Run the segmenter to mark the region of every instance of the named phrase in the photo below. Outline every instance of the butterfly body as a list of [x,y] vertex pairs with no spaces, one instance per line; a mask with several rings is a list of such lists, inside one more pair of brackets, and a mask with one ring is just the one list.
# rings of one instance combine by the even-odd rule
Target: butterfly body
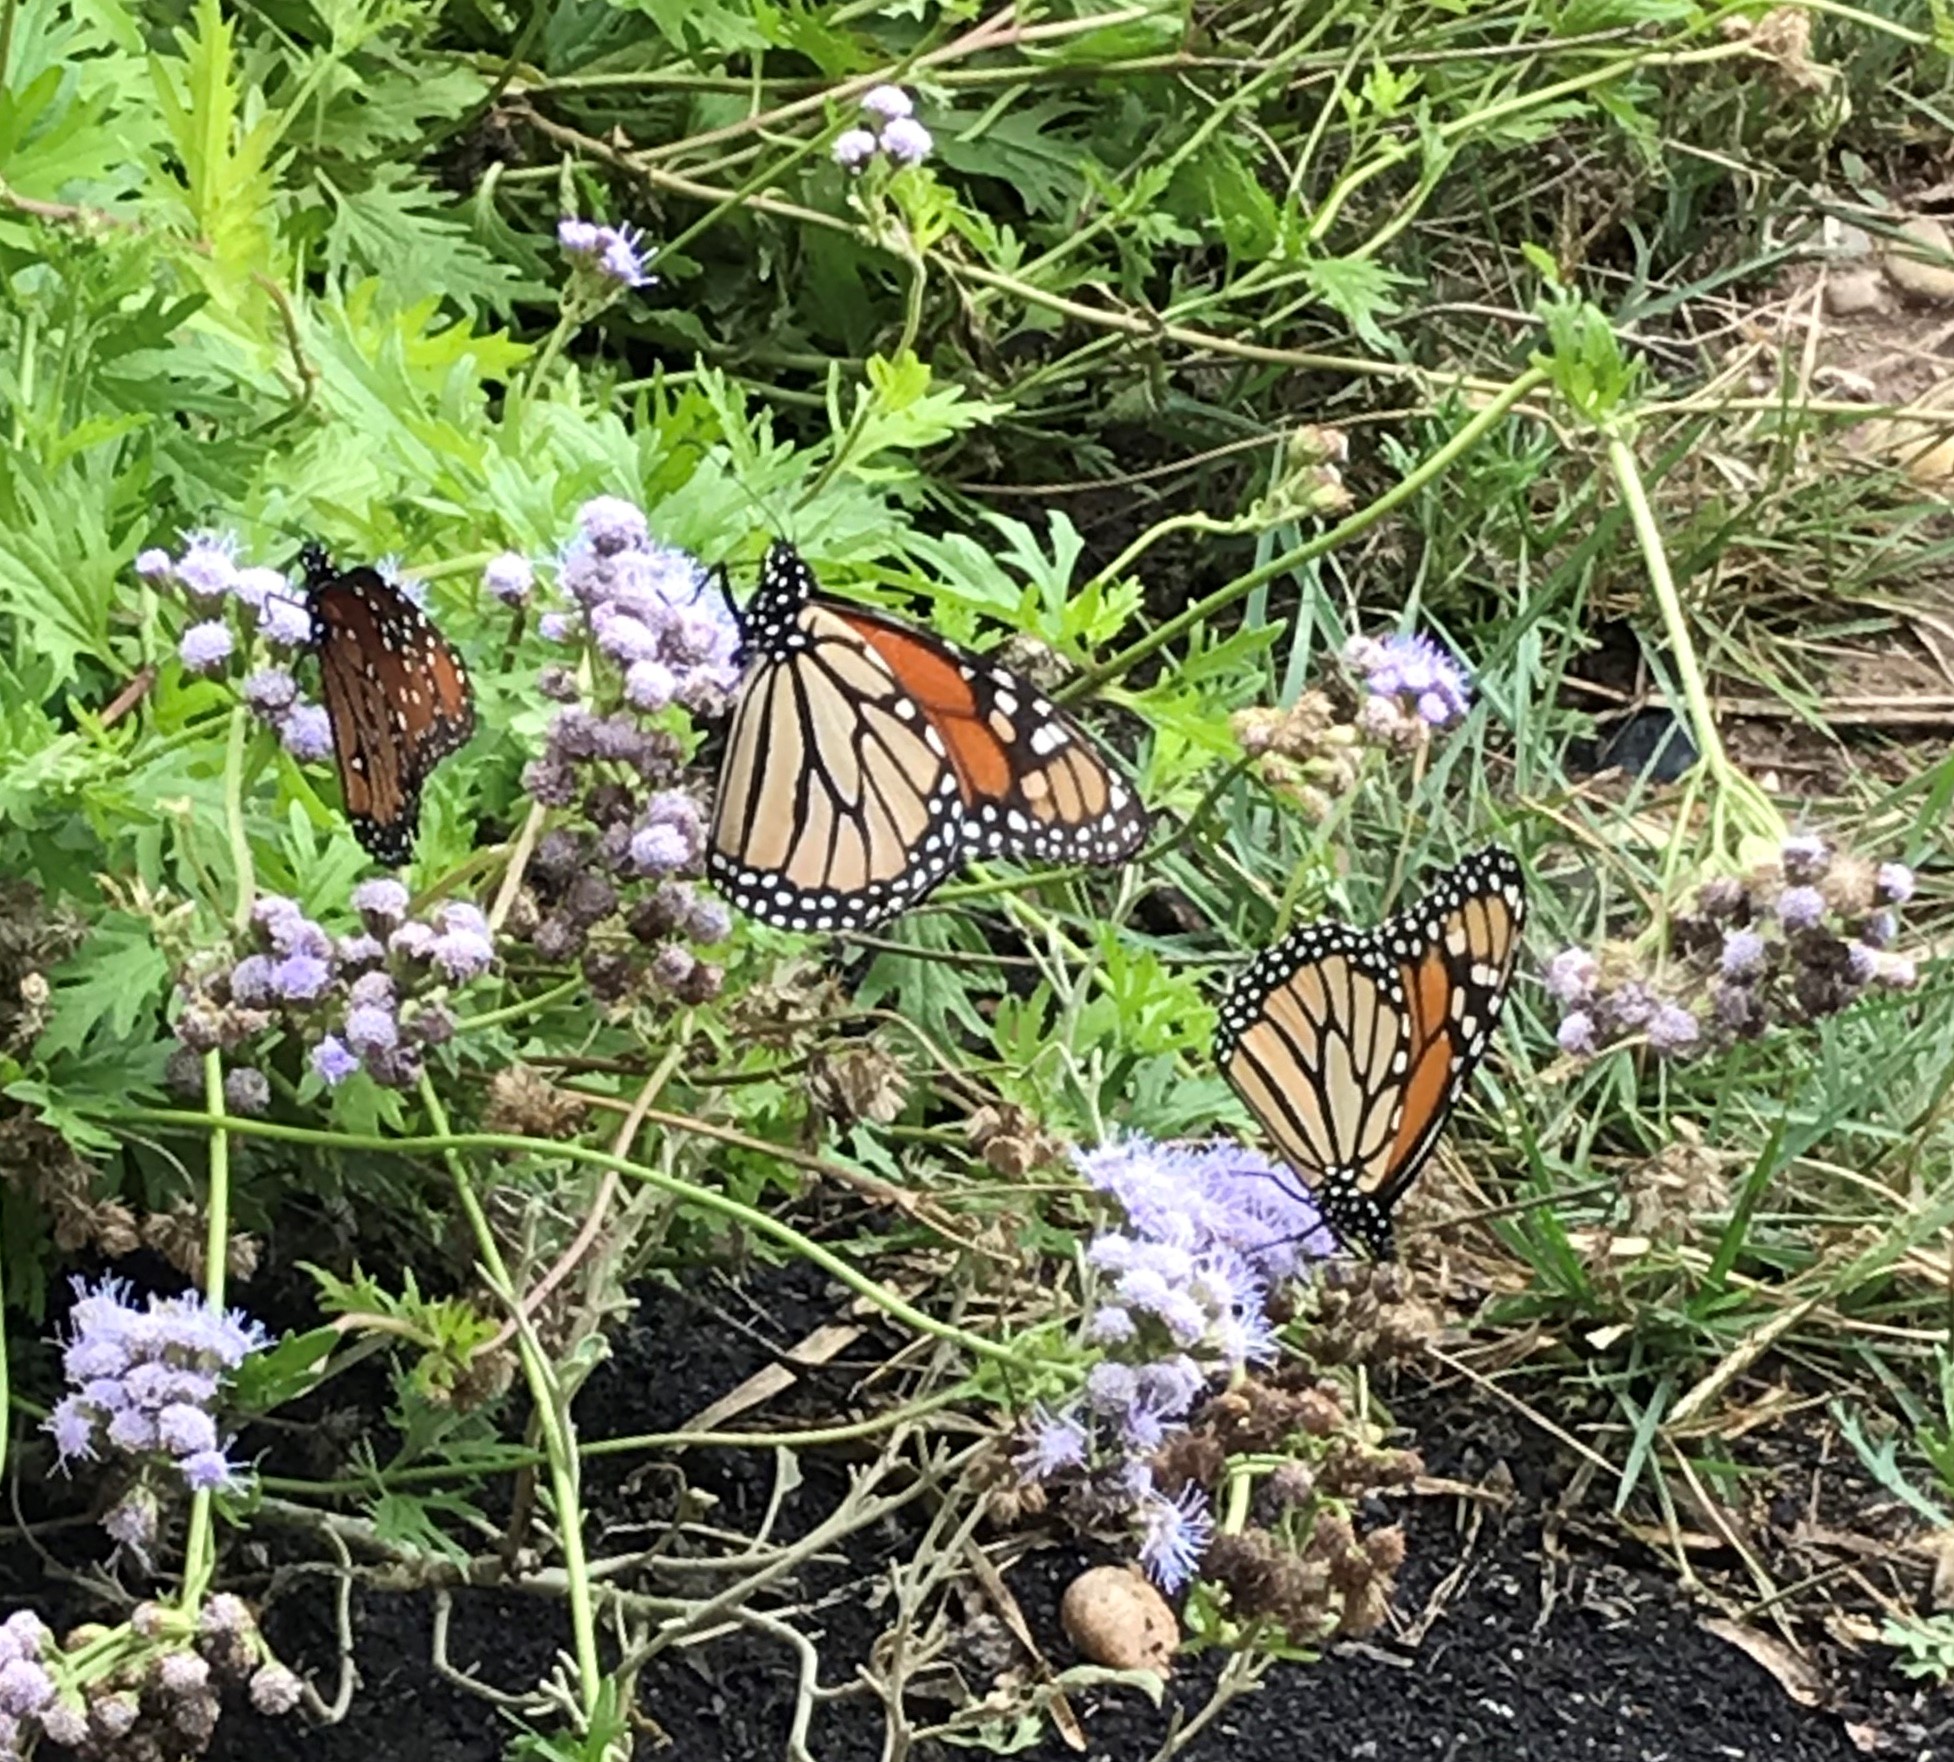
[[1251,961],[1222,1004],[1216,1062],[1311,1189],[1325,1220],[1340,1238],[1381,1257],[1391,1253],[1391,1213],[1434,1149],[1457,1098],[1485,1051],[1504,1003],[1526,909],[1522,873],[1510,854],[1491,847],[1465,859],[1439,879],[1421,901],[1369,931],[1329,920],[1303,926]]
[[371,567],[336,570],[322,547],[308,544],[301,556],[323,701],[329,717],[347,818],[362,846],[380,862],[399,867],[411,859],[425,783],[436,764],[466,743],[476,728],[472,688],[460,657],[413,601]]
[[913,904],[971,856],[993,855],[1096,864],[1117,863],[1139,846],[1148,826],[1144,808],[1077,725],[1017,675],[895,618],[819,595],[811,572],[789,545],[775,543],[741,621],[748,670],[736,705],[708,845],[708,871],[738,906],[763,921],[800,932],[864,929]]

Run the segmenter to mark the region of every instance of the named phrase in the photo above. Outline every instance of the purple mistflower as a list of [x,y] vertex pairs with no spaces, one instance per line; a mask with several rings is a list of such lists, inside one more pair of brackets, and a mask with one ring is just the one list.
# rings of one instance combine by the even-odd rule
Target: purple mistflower
[[252,954],[241,959],[231,971],[229,982],[231,999],[235,1004],[254,1009],[270,1007],[276,1002],[278,994],[273,983],[273,963],[266,955]]
[[1720,970],[1726,977],[1739,978],[1754,974],[1763,966],[1769,949],[1762,935],[1750,930],[1733,930],[1725,933],[1719,961]]
[[1899,930],[1898,916],[1891,910],[1881,910],[1869,915],[1860,931],[1860,940],[1876,949],[1889,947],[1897,938]]
[[210,1667],[207,1661],[195,1652],[180,1650],[165,1653],[156,1667],[159,1687],[168,1695],[178,1697],[200,1693],[209,1687]]
[[269,1080],[263,1072],[252,1068],[240,1067],[227,1072],[223,1085],[224,1101],[227,1112],[236,1117],[253,1117],[263,1114],[270,1106],[271,1094]]
[[1420,634],[1398,634],[1377,645],[1371,664],[1359,666],[1366,676],[1366,689],[1375,697],[1412,700],[1421,719],[1436,728],[1462,717],[1471,704],[1470,688],[1464,671],[1428,638]]
[[578,630],[578,622],[573,614],[561,611],[545,611],[538,620],[538,633],[545,641],[560,645],[574,641]]
[[370,931],[377,935],[397,927],[406,917],[411,897],[407,886],[392,877],[384,877],[366,880],[354,888],[351,898],[352,905]]
[[275,721],[293,706],[299,695],[298,683],[290,672],[282,668],[271,667],[256,670],[243,681],[242,694],[247,704],[258,716]]
[[310,609],[304,601],[282,594],[268,596],[257,611],[258,630],[272,646],[287,649],[303,649],[313,640],[313,623]]
[[91,1735],[89,1719],[81,1709],[65,1701],[57,1700],[41,1710],[38,1717],[43,1736],[56,1746],[67,1749],[79,1749],[88,1743]]
[[303,1683],[286,1665],[272,1661],[262,1665],[253,1673],[249,1683],[249,1696],[254,1709],[261,1714],[274,1717],[290,1713],[299,1705],[303,1694]]
[[657,278],[648,268],[653,253],[643,249],[643,232],[628,226],[621,226],[611,231],[597,260],[600,271],[624,288],[635,289],[656,283]]
[[1041,1404],[1033,1412],[1025,1448],[1012,1459],[1025,1481],[1035,1482],[1044,1481],[1064,1470],[1085,1467],[1088,1457],[1090,1440],[1086,1427],[1072,1411],[1054,1414]]
[[399,1035],[398,1023],[393,1013],[382,1005],[374,1003],[359,1003],[348,1011],[343,1032],[345,1045],[363,1058],[379,1053],[390,1052],[397,1046]]
[[1878,867],[1875,884],[1877,897],[1884,903],[1892,905],[1904,904],[1913,897],[1916,887],[1916,878],[1912,869],[1900,862],[1885,862]]
[[0,1623],[0,1656],[34,1658],[43,1656],[52,1649],[54,1635],[44,1621],[34,1611],[23,1609],[15,1612]]
[[58,1457],[63,1464],[73,1460],[94,1458],[96,1425],[94,1414],[78,1395],[71,1394],[58,1401],[51,1411],[45,1427],[55,1443]]
[[1827,908],[1823,894],[1815,886],[1799,885],[1784,889],[1777,899],[1777,914],[1781,923],[1787,930],[1796,931],[1814,928],[1823,918]]
[[304,1004],[316,1001],[323,995],[331,983],[332,971],[327,961],[315,955],[302,953],[288,956],[273,967],[269,977],[272,990],[288,1002]]
[[337,1035],[327,1034],[313,1047],[310,1058],[313,1070],[329,1087],[336,1087],[359,1070],[359,1061]]
[[649,541],[649,528],[644,511],[629,501],[615,496],[598,496],[583,504],[576,517],[581,536],[599,556],[612,556],[624,551],[643,548]]
[[1877,949],[1863,942],[1854,942],[1847,948],[1847,972],[1852,984],[1863,986],[1872,983],[1879,973],[1881,958]]
[[873,88],[863,95],[860,101],[860,109],[884,123],[912,116],[914,109],[913,101],[907,92],[895,85],[883,84]]
[[526,602],[534,586],[534,569],[527,558],[517,553],[504,552],[491,559],[483,570],[483,583],[489,593],[499,601],[512,606],[519,606]]
[[1622,1028],[1633,1029],[1643,1027],[1649,1021],[1660,1001],[1648,986],[1638,981],[1630,981],[1601,999],[1598,1008]]
[[140,552],[134,560],[134,570],[141,579],[153,583],[165,583],[173,578],[175,571],[174,561],[166,550],[153,547]]
[[235,560],[237,542],[234,535],[207,531],[185,534],[186,549],[174,565],[174,578],[194,600],[212,602],[227,597],[235,590],[237,571]]
[[211,1415],[199,1407],[188,1403],[177,1403],[164,1408],[158,1416],[157,1424],[160,1443],[173,1455],[181,1457],[215,1449],[217,1445],[216,1425]]
[[1696,1045],[1701,1036],[1700,1025],[1689,1011],[1672,1002],[1663,1002],[1656,1007],[1649,1018],[1646,1031],[1649,1046],[1659,1054],[1667,1056],[1682,1053]]
[[880,136],[880,146],[898,164],[912,166],[921,164],[933,150],[933,139],[929,131],[920,123],[909,117],[899,117],[886,125]]
[[836,163],[847,170],[858,171],[874,156],[878,145],[875,135],[866,128],[857,127],[844,130],[833,143],[832,154]]
[[234,640],[228,625],[221,620],[210,620],[190,625],[184,632],[179,645],[179,657],[185,669],[193,673],[208,674],[220,672],[234,651]]
[[1156,1490],[1149,1490],[1141,1499],[1140,1519],[1142,1528],[1140,1560],[1149,1577],[1165,1592],[1176,1592],[1192,1578],[1214,1535],[1214,1523],[1205,1494],[1191,1483],[1171,1500]]
[[693,901],[686,911],[683,926],[685,934],[694,942],[708,945],[724,942],[732,933],[732,918],[729,908],[718,899],[700,898]]
[[565,216],[559,219],[557,231],[560,246],[566,253],[576,256],[594,256],[601,247],[603,229],[596,224],[573,216]]
[[235,1490],[240,1482],[239,1470],[221,1449],[209,1449],[180,1458],[178,1464],[186,1486],[193,1492]]
[[303,762],[321,762],[331,757],[334,750],[333,734],[329,715],[322,705],[298,703],[285,713],[278,725],[281,743],[292,756]]
[[291,597],[291,584],[283,572],[267,566],[255,565],[238,569],[233,586],[235,598],[256,612],[261,611],[267,600],[276,597]]
[[661,639],[658,633],[640,619],[610,603],[594,607],[589,621],[592,634],[600,651],[623,664],[656,660],[661,652]]
[[373,971],[361,975],[349,986],[349,1001],[356,1005],[375,1005],[391,1009],[396,1003],[394,981],[386,971]]
[[1911,957],[1887,954],[1881,957],[1876,977],[1879,983],[1891,989],[1912,989],[1918,982],[1918,972],[1916,963]]
[[485,917],[478,908],[463,902],[447,902],[438,913],[439,933],[428,947],[428,957],[454,982],[461,983],[480,977],[490,970],[495,959],[492,936]]
[[671,824],[644,826],[631,836],[630,854],[633,865],[640,873],[648,875],[672,874],[685,868],[691,862],[691,848],[683,833]]
[[653,714],[664,709],[675,699],[679,682],[672,669],[656,658],[645,658],[631,663],[626,672],[624,690],[626,698],[635,708]]
[[1786,877],[1795,882],[1810,882],[1822,876],[1829,864],[1830,852],[1824,840],[1816,834],[1796,834],[1786,839],[1781,846],[1780,862]]
[[1138,1326],[1130,1310],[1119,1304],[1106,1303],[1098,1306],[1089,1318],[1085,1332],[1086,1338],[1094,1344],[1121,1345],[1131,1342],[1138,1337]]
[[51,1676],[40,1664],[18,1657],[0,1666],[0,1710],[14,1717],[34,1715],[55,1698],[56,1688]]
[[1564,1017],[1558,1027],[1556,1038],[1560,1049],[1569,1056],[1590,1057],[1597,1051],[1598,1043],[1594,1018],[1586,1010],[1574,1010]]
[[1544,984],[1549,994],[1560,1004],[1569,1005],[1585,1002],[1591,997],[1599,975],[1599,965],[1594,955],[1584,947],[1568,947],[1554,955],[1545,969]]

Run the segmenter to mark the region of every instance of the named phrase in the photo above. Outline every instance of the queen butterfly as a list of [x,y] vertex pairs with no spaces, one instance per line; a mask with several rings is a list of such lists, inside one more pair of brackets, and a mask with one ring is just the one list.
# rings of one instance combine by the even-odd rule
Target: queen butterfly
[[309,543],[300,555],[312,624],[311,648],[319,657],[322,699],[330,722],[345,811],[357,839],[374,858],[393,867],[410,861],[418,828],[422,789],[437,762],[467,742],[475,727],[472,687],[461,659],[429,620],[402,591],[369,566],[337,571],[323,546]]

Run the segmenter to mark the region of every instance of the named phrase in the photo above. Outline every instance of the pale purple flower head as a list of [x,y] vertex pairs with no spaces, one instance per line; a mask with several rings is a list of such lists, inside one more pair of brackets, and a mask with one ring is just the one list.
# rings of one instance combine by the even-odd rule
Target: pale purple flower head
[[235,559],[238,544],[234,534],[200,531],[185,535],[186,548],[173,567],[174,579],[193,600],[214,602],[230,595],[235,589],[237,570]]
[[305,602],[287,595],[267,595],[257,614],[259,631],[273,647],[288,649],[302,649],[311,642],[313,635],[312,615]]
[[1564,1005],[1580,1004],[1590,998],[1599,975],[1599,965],[1594,955],[1584,947],[1570,947],[1557,952],[1549,962],[1544,975],[1545,988],[1554,999]]
[[259,1714],[275,1717],[290,1713],[299,1705],[303,1694],[303,1683],[286,1665],[272,1661],[261,1665],[249,1680],[249,1696],[253,1707]]
[[1719,960],[1720,971],[1727,977],[1740,978],[1757,973],[1765,963],[1769,949],[1764,938],[1756,932],[1747,929],[1726,931]]
[[347,1012],[343,1034],[345,1045],[363,1058],[374,1054],[392,1051],[398,1045],[399,1033],[397,1019],[389,1009],[379,1003],[358,1003]]
[[310,1061],[314,1071],[330,1087],[336,1087],[359,1069],[359,1060],[337,1035],[328,1034],[313,1047]]
[[303,762],[321,762],[333,756],[334,746],[330,717],[322,705],[299,703],[286,712],[278,724],[281,743],[292,756]]
[[1847,949],[1847,973],[1852,983],[1862,986],[1871,984],[1879,973],[1881,957],[1877,949],[1863,942],[1853,942]]
[[557,232],[560,246],[565,252],[575,256],[594,256],[601,248],[602,229],[594,223],[572,216],[565,216],[559,220]]
[[900,117],[886,124],[880,136],[880,146],[896,163],[908,166],[920,165],[933,151],[933,137],[923,125],[910,117]]
[[1780,854],[1781,865],[1787,878],[1794,882],[1809,882],[1820,878],[1830,864],[1830,850],[1822,837],[1808,833],[1794,835],[1784,840]]
[[299,695],[298,683],[290,672],[282,668],[262,668],[249,675],[243,683],[242,693],[248,706],[257,714],[265,719],[275,721],[293,706]]
[[271,1007],[277,1000],[278,994],[273,982],[273,961],[264,954],[252,954],[241,959],[232,970],[229,981],[230,996],[233,1002],[244,1007],[256,1009]]
[[443,905],[437,914],[439,930],[428,951],[429,957],[453,982],[462,983],[482,976],[492,968],[495,956],[492,936],[485,915],[476,907],[468,903],[451,901]]
[[57,1690],[49,1673],[39,1664],[23,1658],[16,1658],[0,1666],[0,1711],[17,1719],[36,1714],[54,1699]]
[[282,571],[267,566],[255,565],[238,569],[233,589],[236,598],[255,612],[261,611],[267,600],[275,597],[286,598],[291,597],[291,583]]
[[648,269],[653,253],[644,249],[642,232],[628,226],[614,228],[598,256],[597,263],[602,273],[624,288],[635,289],[655,283],[657,279]]
[[175,567],[173,560],[165,549],[151,547],[139,553],[134,562],[134,570],[140,578],[153,584],[167,583],[174,577]]
[[301,953],[288,956],[274,965],[269,976],[269,983],[274,993],[288,1002],[302,1004],[314,1002],[324,995],[331,982],[332,974],[328,961],[316,955]]
[[1556,1036],[1557,1043],[1562,1051],[1570,1056],[1590,1057],[1597,1051],[1598,1043],[1595,1020],[1586,1010],[1575,1010],[1566,1015],[1559,1024]]
[[683,927],[686,935],[695,942],[708,945],[723,942],[732,934],[732,918],[729,908],[719,900],[701,897],[693,901],[686,911]]
[[1877,949],[1890,947],[1897,938],[1899,931],[1898,916],[1891,910],[1880,910],[1869,915],[1860,931],[1860,939],[1869,946]]
[[1902,905],[1912,898],[1916,888],[1916,878],[1912,869],[1901,862],[1889,862],[1879,865],[1875,885],[1878,898],[1884,903],[1891,905]]
[[221,1449],[212,1449],[181,1458],[178,1464],[186,1485],[192,1492],[211,1491],[235,1491],[241,1484],[240,1472]]
[[1139,1560],[1149,1576],[1166,1592],[1176,1592],[1192,1579],[1214,1536],[1214,1523],[1205,1494],[1191,1483],[1172,1501],[1154,1489],[1143,1496],[1139,1506],[1142,1535]]
[[1781,923],[1787,930],[1798,931],[1816,927],[1824,917],[1827,908],[1824,896],[1817,888],[1809,885],[1799,885],[1785,888],[1777,899],[1777,914]]
[[643,510],[628,500],[608,495],[592,498],[583,504],[576,517],[582,537],[599,556],[608,557],[629,550],[644,548],[649,542],[649,526]]
[[185,669],[193,673],[208,674],[220,672],[234,651],[234,640],[228,625],[221,620],[210,620],[191,625],[184,632],[179,645],[179,657]]
[[679,682],[672,669],[656,658],[646,658],[632,662],[626,672],[624,688],[626,699],[636,708],[649,714],[668,708],[676,696]]
[[1013,1458],[1024,1479],[1031,1482],[1044,1481],[1065,1470],[1084,1467],[1088,1459],[1089,1435],[1085,1426],[1072,1410],[1054,1414],[1040,1404],[1032,1414],[1025,1448]]
[[518,553],[504,552],[491,559],[484,569],[483,583],[489,593],[504,604],[518,606],[527,602],[534,585],[534,569],[528,558]]
[[[1420,718],[1432,727],[1443,727],[1463,717],[1470,706],[1471,694],[1465,671],[1423,634],[1398,634],[1369,649],[1356,650],[1360,658],[1355,664],[1365,676],[1366,688],[1373,697],[1411,700]],[[1354,645],[1345,649],[1348,656]]]
[[1701,1028],[1693,1014],[1676,1003],[1664,1001],[1654,1009],[1647,1024],[1646,1033],[1651,1049],[1662,1055],[1675,1055],[1691,1050],[1701,1038]]
[[365,880],[354,888],[351,898],[353,907],[371,932],[377,935],[391,931],[405,919],[410,902],[409,890],[404,884],[390,877]]
[[884,84],[875,87],[864,94],[860,102],[862,110],[882,124],[911,117],[914,111],[913,101],[907,92],[898,86]]
[[877,149],[876,136],[866,128],[857,127],[848,129],[839,134],[833,144],[832,155],[837,164],[850,171],[859,171],[874,155]]

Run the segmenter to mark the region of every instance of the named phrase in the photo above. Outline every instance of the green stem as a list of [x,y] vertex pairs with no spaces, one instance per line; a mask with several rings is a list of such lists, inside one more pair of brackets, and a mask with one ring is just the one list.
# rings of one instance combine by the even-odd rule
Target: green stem
[[236,893],[233,916],[234,927],[241,933],[249,929],[255,894],[255,874],[243,807],[243,772],[251,712],[240,702],[232,711],[228,739],[224,780],[224,798],[227,834],[233,862]]
[[1684,698],[1694,740],[1703,765],[1717,787],[1720,798],[1711,808],[1719,823],[1727,811],[1734,813],[1746,829],[1764,838],[1781,839],[1784,832],[1781,817],[1757,787],[1731,763],[1724,748],[1688,621],[1633,449],[1620,432],[1607,436],[1606,457],[1624,502],[1643,557]]
[[[589,1146],[508,1134],[481,1132],[401,1138],[321,1130],[259,1119],[226,1118],[223,1127],[239,1135],[341,1150],[364,1150],[397,1155],[487,1150],[571,1161],[612,1170],[690,1205],[715,1213],[785,1246],[906,1326],[991,1361],[1029,1373],[1051,1368],[1044,1361],[1029,1359],[1003,1345],[927,1315],[857,1269],[851,1262],[766,1213],[717,1191]],[[121,1125],[144,1124],[181,1129],[207,1128],[209,1122],[201,1115],[168,1109],[120,1106],[99,1116]]]
[[421,1073],[420,1098],[445,1148],[442,1153],[458,1199],[474,1235],[481,1264],[517,1322],[516,1342],[548,1461],[568,1595],[583,1711],[587,1730],[598,1708],[604,1682],[596,1637],[594,1605],[583,1541],[579,1467],[568,1399],[522,1311],[520,1298],[450,1131],[447,1116],[429,1074]]
[[[203,1295],[212,1313],[221,1313],[225,1302],[229,1237],[229,1133],[223,1121],[225,1111],[224,1078],[221,1053],[214,1048],[204,1056],[205,1102],[209,1131],[207,1217]],[[215,1569],[214,1494],[207,1488],[194,1493],[187,1536],[180,1607],[186,1616],[194,1620]]]
[[1073,701],[1124,675],[1141,661],[1185,635],[1264,584],[1300,568],[1347,543],[1412,499],[1472,450],[1503,420],[1514,406],[1549,380],[1545,368],[1529,368],[1506,386],[1448,440],[1384,494],[1310,540],[1245,573],[1174,616],[1106,662],[1080,676],[1055,695],[1062,701]]

